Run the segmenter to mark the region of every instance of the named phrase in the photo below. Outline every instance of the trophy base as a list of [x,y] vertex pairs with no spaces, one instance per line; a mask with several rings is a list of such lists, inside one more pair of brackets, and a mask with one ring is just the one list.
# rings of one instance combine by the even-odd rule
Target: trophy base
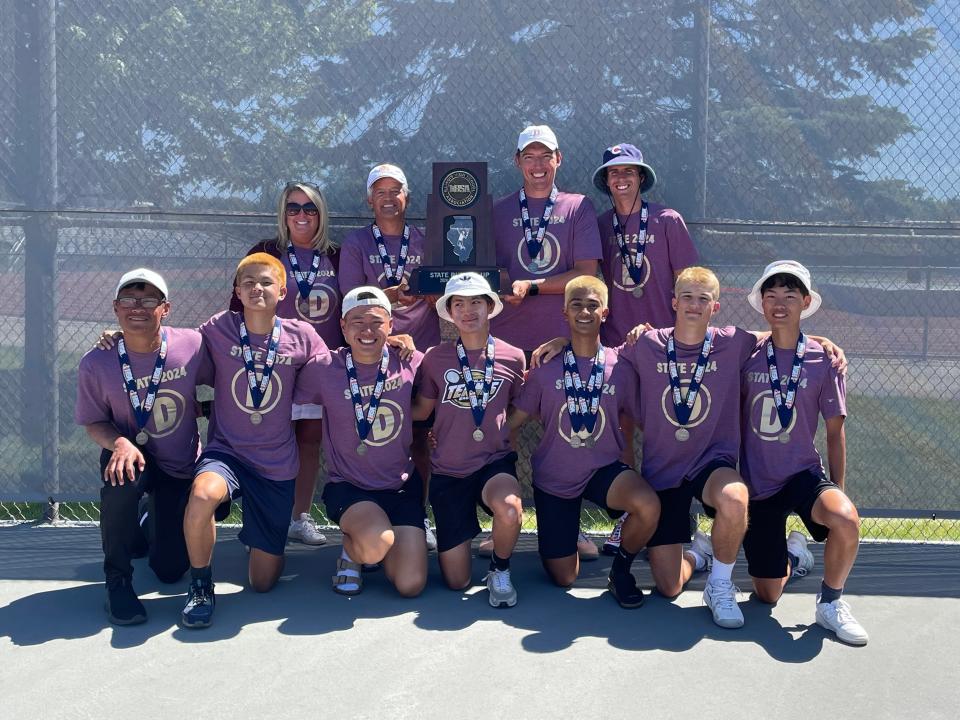
[[[447,281],[453,276],[465,272],[476,272],[486,279],[495,293],[501,293],[501,288],[505,285],[509,287],[504,271],[495,267],[421,267],[411,271],[410,282],[411,293],[417,295],[443,295]],[[503,284],[500,282],[503,275]]]

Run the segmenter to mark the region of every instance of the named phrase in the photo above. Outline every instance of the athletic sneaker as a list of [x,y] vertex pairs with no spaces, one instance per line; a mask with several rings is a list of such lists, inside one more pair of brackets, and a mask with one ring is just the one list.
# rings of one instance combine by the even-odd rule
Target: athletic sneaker
[[425,536],[425,540],[428,551],[435,551],[437,548],[437,541],[436,536],[429,524],[429,520],[425,518],[424,522]]
[[214,584],[209,580],[192,579],[188,589],[187,600],[181,614],[181,626],[188,628],[202,628],[210,626],[215,606],[215,599]]
[[608,589],[620,606],[627,609],[631,609],[641,607],[644,601],[644,596],[642,591],[637,585],[635,577],[632,573],[620,573],[616,574],[612,572],[608,577]]
[[132,587],[130,579],[126,577],[112,578],[107,581],[106,588],[105,610],[111,623],[118,625],[131,625],[143,623],[147,618],[145,609]]
[[712,541],[709,535],[697,529],[694,534],[690,550],[701,556],[705,561],[705,566],[700,570],[709,570],[712,564],[713,558],[713,554]]
[[802,533],[795,531],[791,531],[788,535],[786,543],[788,552],[799,558],[799,564],[792,568],[791,578],[800,578],[804,577],[811,571],[814,566],[814,558],[807,546],[807,539]]
[[581,531],[578,536],[577,547],[578,556],[581,561],[587,561],[596,560],[599,556],[599,551],[594,541],[589,538]]
[[726,628],[738,628],[744,625],[744,617],[738,605],[736,597],[738,590],[731,580],[708,580],[703,592],[703,601],[711,609],[714,621],[718,626]]
[[853,616],[848,603],[841,598],[830,603],[820,602],[821,596],[817,594],[816,619],[817,624],[835,633],[839,640],[852,645],[861,646],[868,644],[868,635],[865,630]]
[[612,531],[602,546],[601,552],[607,556],[614,556],[619,549],[621,541],[623,523],[629,515],[625,512],[617,521]]
[[489,593],[489,603],[493,608],[511,607],[515,606],[517,602],[517,593],[511,582],[510,569],[502,570],[491,569],[488,573],[485,579],[487,588]]
[[326,543],[326,537],[317,527],[312,517],[307,513],[301,513],[298,520],[291,520],[288,530],[288,539],[297,541],[309,545],[321,545]]

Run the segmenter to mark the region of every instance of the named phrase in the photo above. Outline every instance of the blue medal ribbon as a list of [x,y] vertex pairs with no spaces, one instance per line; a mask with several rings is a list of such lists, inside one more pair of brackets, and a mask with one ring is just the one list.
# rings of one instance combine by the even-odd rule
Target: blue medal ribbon
[[148,421],[158,392],[167,354],[167,335],[165,329],[161,329],[161,342],[154,369],[149,381],[146,395],[142,403],[140,400],[135,380],[123,337],[120,337],[117,344],[118,358],[125,386],[133,412],[138,431],[143,431]]
[[567,408],[572,428],[575,433],[581,434],[581,430],[586,430],[584,436],[592,434],[595,427],[603,384],[605,360],[605,350],[602,344],[598,347],[586,387],[582,382],[574,353],[571,344],[568,344],[563,353],[563,379]]
[[320,251],[313,249],[313,257],[310,271],[306,274],[301,273],[295,250],[292,244],[287,246],[287,256],[296,281],[301,298],[308,300],[318,273],[321,259]]
[[405,266],[408,258],[410,238],[410,226],[405,223],[398,256],[397,268],[393,268],[380,230],[376,223],[372,223],[371,229],[377,246],[384,272],[385,282],[389,288],[398,285],[403,281]]
[[788,380],[786,396],[782,393],[780,386],[780,380],[772,338],[767,341],[766,348],[769,381],[773,398],[782,428],[785,432],[789,427],[793,417],[793,410],[799,386],[799,381],[805,353],[806,339],[802,331],[799,336],[791,368],[791,372]]
[[466,350],[460,337],[457,338],[456,349],[463,379],[467,388],[472,414],[476,428],[479,429],[483,421],[492,386],[495,357],[495,348],[493,336],[488,334],[483,380],[482,387],[478,390],[474,381]]
[[384,345],[376,379],[366,412],[363,411],[363,403],[356,369],[351,350],[347,348],[345,359],[346,372],[354,409],[358,436],[363,444],[370,432],[385,386],[389,361],[389,354],[386,345]]
[[648,203],[644,200],[641,206],[637,244],[635,254],[631,252],[620,224],[618,214],[614,208],[612,220],[613,227],[620,253],[621,259],[631,279],[635,285],[640,285],[642,277],[642,270],[646,241],[648,218]]
[[281,321],[279,317],[275,318],[273,330],[269,342],[261,377],[258,378],[251,349],[249,334],[242,316],[239,323],[239,335],[243,359],[252,402],[255,409],[259,409],[270,381],[276,360],[278,347],[281,334]]
[[553,186],[545,206],[537,231],[536,238],[533,237],[527,197],[522,187],[519,192],[519,201],[524,237],[531,264],[536,264],[542,248],[544,239],[552,211],[558,195],[557,187]]
[[682,426],[686,425],[690,418],[701,384],[713,342],[714,329],[708,326],[704,341],[685,397],[683,397],[677,365],[677,358],[673,331],[668,338],[666,348],[669,376],[672,392],[672,397],[677,421]]

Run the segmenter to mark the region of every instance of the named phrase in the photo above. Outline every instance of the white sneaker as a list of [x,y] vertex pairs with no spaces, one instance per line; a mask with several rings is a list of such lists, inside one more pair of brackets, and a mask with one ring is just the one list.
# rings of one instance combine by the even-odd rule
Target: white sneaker
[[292,520],[288,529],[288,539],[298,541],[308,545],[321,545],[326,543],[326,537],[317,527],[311,516],[307,513],[301,513],[299,520]]
[[712,564],[713,554],[712,542],[710,536],[700,530],[696,530],[693,537],[690,550],[704,559],[705,563],[704,568],[698,569],[697,572],[704,570],[709,570]]
[[853,616],[849,605],[841,598],[830,603],[820,602],[821,596],[817,594],[816,619],[817,624],[835,633],[839,640],[852,645],[861,646],[868,644],[868,635],[865,630]]
[[437,540],[435,534],[429,524],[429,520],[425,518],[424,522],[425,536],[425,540],[428,551],[436,551],[437,547]]
[[726,628],[738,628],[744,625],[744,617],[737,603],[737,597],[738,588],[729,580],[708,580],[703,592],[703,601],[711,609],[714,621],[718,626]]
[[791,531],[788,535],[786,543],[788,552],[799,558],[799,563],[796,567],[792,568],[791,578],[802,578],[809,574],[813,567],[815,562],[812,554],[807,547],[807,539],[802,533],[795,531]]
[[517,593],[511,582],[510,569],[504,570],[499,570],[491,569],[486,576],[486,584],[489,595],[489,604],[493,607],[498,608],[515,606],[517,602]]

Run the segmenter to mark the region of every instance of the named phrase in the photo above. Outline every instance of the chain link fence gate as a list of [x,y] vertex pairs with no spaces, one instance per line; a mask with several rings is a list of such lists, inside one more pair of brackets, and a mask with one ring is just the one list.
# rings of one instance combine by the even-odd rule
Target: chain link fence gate
[[[756,326],[743,296],[768,261],[788,256],[808,263],[826,303],[808,328],[837,340],[850,355],[848,489],[866,516],[865,535],[960,540],[959,419],[954,402],[960,395],[960,225],[960,126],[953,112],[960,97],[960,8],[948,0],[860,0],[811,12],[798,0],[676,0],[648,2],[533,2],[519,15],[513,2],[305,2],[75,2],[0,0],[0,391],[8,404],[0,422],[0,520],[34,520],[51,497],[75,519],[96,519],[96,449],[71,422],[77,362],[102,327],[111,324],[109,289],[120,270],[147,262],[165,275],[177,300],[171,322],[194,326],[223,307],[234,261],[256,240],[272,235],[275,194],[292,177],[317,181],[328,195],[338,238],[367,219],[362,185],[370,164],[388,160],[405,167],[412,186],[410,214],[422,220],[431,161],[451,159],[487,160],[494,195],[516,189],[511,149],[520,127],[546,121],[558,132],[564,157],[559,186],[591,194],[599,210],[605,206],[589,182],[604,147],[624,140],[639,144],[661,180],[650,196],[684,212],[705,263],[718,270],[723,287],[722,321]],[[522,470],[537,432],[523,435]]]

